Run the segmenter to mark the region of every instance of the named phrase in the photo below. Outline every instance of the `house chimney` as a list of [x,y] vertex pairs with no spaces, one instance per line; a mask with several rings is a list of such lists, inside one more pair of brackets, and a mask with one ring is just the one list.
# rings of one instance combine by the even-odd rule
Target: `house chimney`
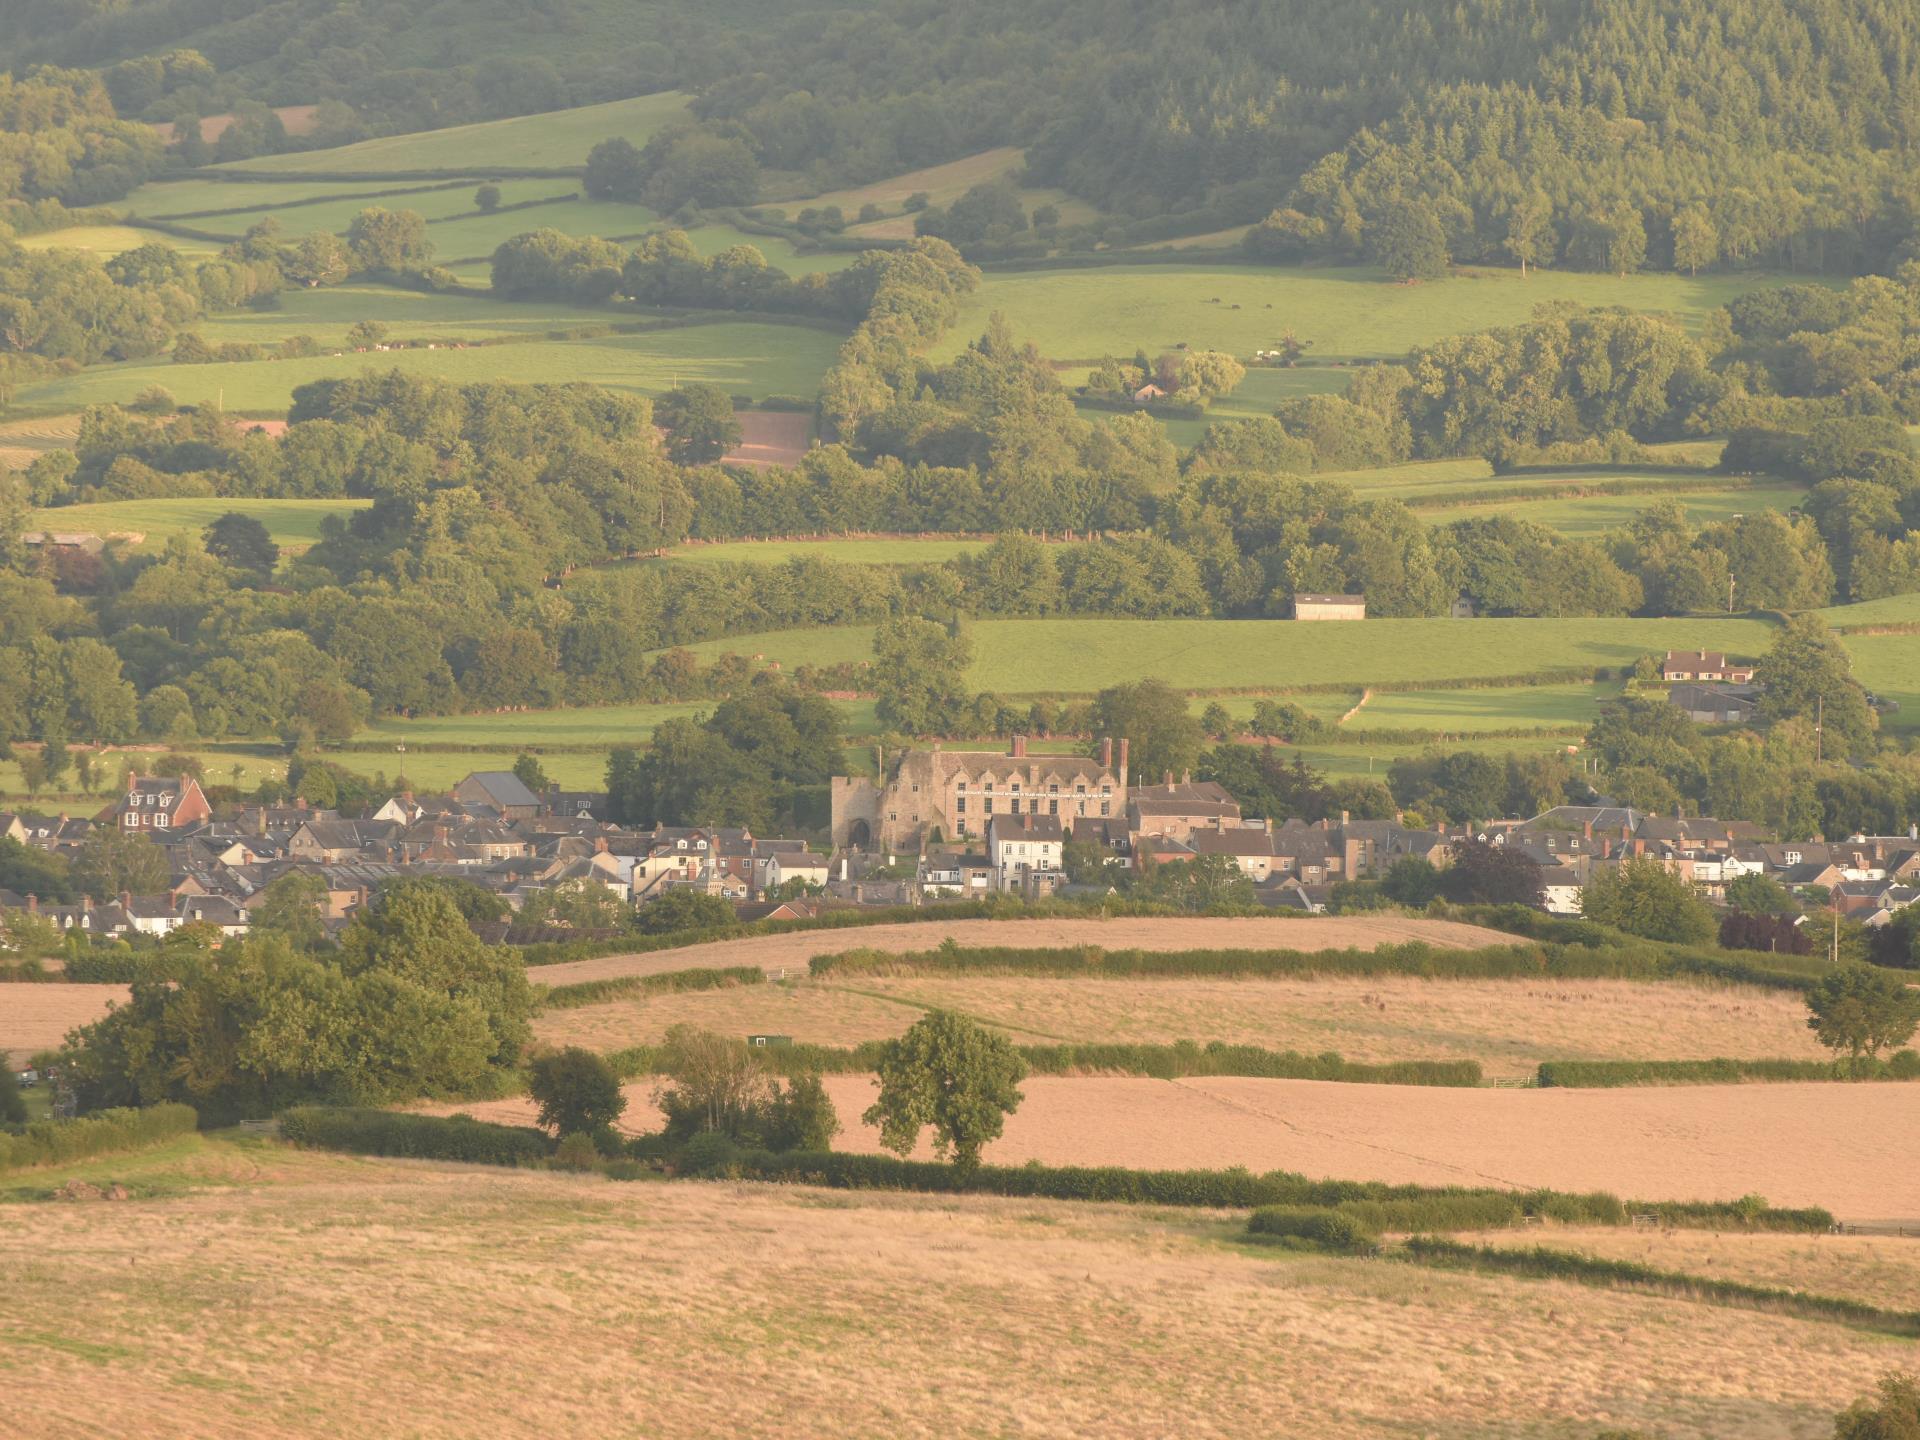
[[1191,784],[1191,770],[1190,769],[1183,769],[1181,780],[1182,785],[1187,785]]
[[1343,827],[1349,823],[1349,811],[1344,809],[1340,813],[1340,822]]
[[122,909],[126,910],[130,909],[132,897],[130,891],[124,890],[120,892],[118,899]]
[[37,895],[31,893],[26,896],[27,908],[28,915],[38,915],[39,911],[39,899]]
[[1113,743],[1111,738],[1103,737],[1101,741],[1100,756],[1100,761],[1103,768],[1111,770],[1113,762]]
[[1590,818],[1583,822],[1582,832],[1584,838],[1590,841],[1593,837],[1593,824]]
[[93,908],[93,896],[89,893],[83,893],[81,900],[81,906],[83,913],[90,913]]
[[1130,741],[1125,737],[1121,737],[1119,744],[1119,771],[1118,778],[1121,792],[1123,799],[1127,788],[1128,778]]
[[307,799],[303,796],[296,796],[295,801],[295,806],[296,810],[304,812],[308,807]]

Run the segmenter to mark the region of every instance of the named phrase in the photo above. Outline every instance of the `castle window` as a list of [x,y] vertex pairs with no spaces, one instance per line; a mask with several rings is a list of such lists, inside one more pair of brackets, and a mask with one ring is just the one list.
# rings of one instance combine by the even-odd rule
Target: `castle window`
[[1059,812],[1059,804],[1058,800],[1049,800],[1049,814],[1058,816]]
[[964,814],[967,807],[967,802],[965,796],[959,796],[955,802],[955,814]]
[[1104,782],[1101,787],[1101,794],[1104,796],[1112,794],[1112,785]]
[[1101,816],[1108,816],[1110,809],[1110,802],[1102,800],[1101,805]]

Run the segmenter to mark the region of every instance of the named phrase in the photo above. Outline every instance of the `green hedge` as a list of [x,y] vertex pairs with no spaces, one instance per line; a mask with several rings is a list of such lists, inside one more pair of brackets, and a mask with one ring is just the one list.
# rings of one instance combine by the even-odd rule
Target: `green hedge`
[[445,1118],[372,1109],[340,1107],[297,1107],[280,1115],[280,1133],[287,1139],[304,1147],[373,1155],[457,1161],[510,1166],[546,1159],[554,1144],[544,1132],[534,1128],[497,1125],[458,1116]]
[[[1092,1071],[1166,1079],[1200,1076],[1224,1076],[1316,1080],[1348,1083],[1472,1087],[1481,1083],[1481,1068],[1476,1061],[1414,1061],[1375,1065],[1350,1062],[1335,1053],[1310,1056],[1290,1051],[1273,1051],[1254,1046],[1182,1042],[1170,1045],[1116,1043],[1017,1047],[1032,1073],[1067,1076]],[[757,1051],[769,1069],[781,1075],[874,1073],[878,1069],[885,1041],[870,1041],[849,1048],[803,1044],[772,1046]],[[666,1059],[663,1046],[639,1045],[609,1053],[606,1059],[623,1078],[659,1073]]]
[[1470,1246],[1433,1237],[1417,1236],[1409,1241],[1404,1254],[1416,1262],[1441,1268],[1462,1269],[1569,1281],[1598,1286],[1646,1289],[1691,1299],[1841,1321],[1896,1335],[1920,1336],[1920,1311],[1893,1311],[1845,1298],[1711,1278],[1661,1269],[1629,1261],[1600,1258],[1552,1248],[1512,1249]]
[[544,988],[540,993],[541,1004],[548,1009],[578,1008],[627,996],[729,988],[735,986],[765,984],[767,976],[762,968],[751,966],[709,969],[691,969],[650,975],[617,977]]
[[82,951],[67,960],[64,969],[65,978],[71,983],[105,983],[128,984],[142,978],[151,957],[125,948],[95,947]]
[[1536,1080],[1541,1087],[1586,1088],[1762,1082],[1920,1080],[1920,1052],[1902,1050],[1887,1060],[1837,1061],[1812,1061],[1781,1059],[1714,1059],[1679,1061],[1548,1061],[1539,1065]]
[[1326,1250],[1357,1251],[1372,1249],[1380,1233],[1351,1214],[1325,1208],[1269,1206],[1256,1210],[1249,1221],[1248,1233],[1256,1236],[1300,1240]]
[[74,1120],[36,1122],[17,1134],[0,1133],[0,1171],[66,1163],[105,1154],[137,1149],[196,1130],[199,1116],[190,1105],[165,1103],[145,1108],[106,1109]]

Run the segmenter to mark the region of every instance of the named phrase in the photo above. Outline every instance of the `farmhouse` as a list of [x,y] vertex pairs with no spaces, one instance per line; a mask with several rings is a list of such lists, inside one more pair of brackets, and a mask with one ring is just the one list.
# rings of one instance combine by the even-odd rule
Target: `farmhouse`
[[1668,651],[1662,666],[1662,678],[1667,682],[1718,682],[1740,685],[1751,683],[1755,673],[1753,665],[1729,661],[1723,652],[1694,651]]
[[1102,739],[1097,757],[1055,754],[1029,755],[1026,736],[1016,736],[1008,752],[946,751],[939,745],[905,752],[891,776],[880,782],[862,777],[833,777],[831,789],[831,833],[835,850],[921,851],[929,840],[984,835],[995,815],[1047,815],[1068,828],[1080,820],[1122,816],[1126,810],[1128,742],[1121,739],[1116,760],[1113,741]]
[[996,878],[996,887],[1002,891],[1018,891],[1034,899],[1051,893],[1064,878],[1062,867],[1064,832],[1059,819],[1053,815],[1027,813],[1019,815],[995,815],[987,826],[988,860]]
[[1293,618],[1297,620],[1363,620],[1366,616],[1366,601],[1363,595],[1295,594],[1292,602]]

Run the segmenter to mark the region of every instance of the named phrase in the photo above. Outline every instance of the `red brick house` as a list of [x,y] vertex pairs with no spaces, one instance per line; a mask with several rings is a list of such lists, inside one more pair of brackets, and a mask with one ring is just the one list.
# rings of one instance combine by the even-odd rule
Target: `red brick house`
[[1662,678],[1668,682],[1715,682],[1746,684],[1753,680],[1755,671],[1752,665],[1729,661],[1724,653],[1701,651],[1668,651],[1662,669]]
[[130,774],[128,788],[121,800],[99,813],[96,819],[99,823],[113,825],[124,833],[173,830],[195,825],[211,818],[211,807],[196,781],[192,777],[166,778]]

